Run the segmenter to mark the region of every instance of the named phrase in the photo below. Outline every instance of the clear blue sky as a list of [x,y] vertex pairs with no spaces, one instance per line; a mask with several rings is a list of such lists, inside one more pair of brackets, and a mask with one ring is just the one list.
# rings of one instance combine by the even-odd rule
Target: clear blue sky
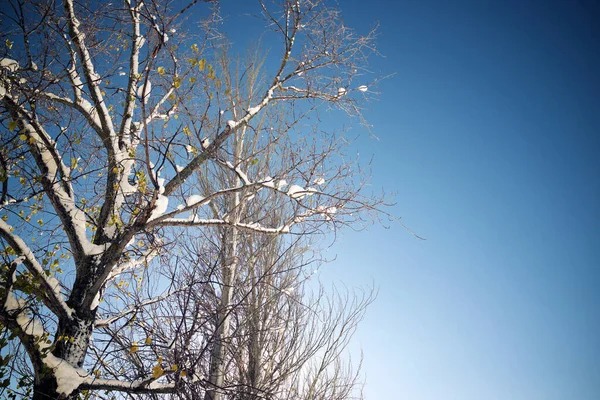
[[324,269],[320,279],[326,282],[343,279],[349,287],[375,283],[380,293],[356,337],[365,352],[366,398],[421,400],[600,400],[600,4],[597,0],[529,1],[423,1],[339,0],[347,25],[363,32],[380,22],[378,48],[385,58],[376,58],[371,66],[376,73],[397,75],[381,84],[379,100],[370,104],[366,116],[380,140],[363,135],[356,147],[367,158],[374,154],[373,186],[398,193],[393,213],[403,217],[406,225],[429,239],[423,243],[396,226],[388,230],[375,226],[367,232],[343,234],[333,250],[339,258]]
[[375,154],[373,184],[398,193],[395,214],[403,216],[405,223],[429,239],[422,243],[400,229],[371,228],[367,234],[344,234],[336,246],[338,260],[323,271],[323,278],[336,279],[342,274],[350,286],[373,280],[381,292],[357,336],[365,354],[366,398],[372,399],[447,400],[525,400],[600,399],[600,3],[596,1],[351,1],[340,1],[348,25],[364,29],[376,20],[380,22],[379,50],[387,57],[373,64],[375,71],[398,73],[380,86],[380,100],[371,104],[367,116],[380,140],[361,140],[361,154]]

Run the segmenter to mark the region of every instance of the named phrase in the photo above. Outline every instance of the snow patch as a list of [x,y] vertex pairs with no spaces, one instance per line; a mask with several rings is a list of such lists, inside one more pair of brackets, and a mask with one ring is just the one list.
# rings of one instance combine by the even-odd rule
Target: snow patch
[[261,182],[263,186],[270,188],[275,188],[275,183],[272,177],[268,176],[267,175]]
[[199,195],[190,195],[186,200],[186,205],[189,207],[197,204],[204,200],[204,197],[203,197]]
[[142,98],[143,102],[147,103],[150,94],[151,88],[152,86],[150,81],[149,80],[144,84],[140,85],[137,90],[137,96],[141,98]]
[[87,372],[84,370],[79,368],[77,369],[68,364],[67,362],[49,353],[43,360],[44,364],[54,371],[54,375],[57,382],[57,392],[66,396],[69,395],[83,383],[88,376]]
[[10,72],[14,72],[18,70],[20,68],[19,63],[15,60],[7,58],[4,58],[0,59],[0,67],[1,67],[10,71]]
[[307,194],[307,190],[300,186],[295,184],[292,184],[287,191],[287,195],[295,199],[300,199],[304,198]]
[[315,184],[320,186],[326,183],[325,179],[323,177],[319,177],[313,180],[314,185]]
[[276,185],[277,190],[281,190],[288,184],[286,180],[279,180]]
[[169,201],[168,197],[161,194],[160,193],[156,201],[155,207],[153,211],[149,220],[147,221],[150,221],[159,217],[165,213],[168,207],[168,201]]

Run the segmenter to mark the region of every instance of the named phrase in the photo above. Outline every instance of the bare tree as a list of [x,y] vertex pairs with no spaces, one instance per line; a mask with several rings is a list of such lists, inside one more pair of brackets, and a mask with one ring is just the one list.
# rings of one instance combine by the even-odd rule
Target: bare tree
[[[373,33],[358,37],[340,21],[338,12],[317,1],[258,2],[258,13],[281,44],[280,57],[274,66],[255,57],[247,68],[231,66],[227,43],[218,31],[219,15],[214,5],[125,1],[121,3],[29,1],[13,0],[2,14],[1,28],[4,54],[0,59],[0,105],[2,112],[2,145],[0,149],[0,231],[2,266],[0,278],[0,324],[12,358],[2,358],[2,364],[13,363],[7,379],[33,385],[33,398],[75,398],[80,391],[110,390],[133,394],[178,393],[191,385],[206,388],[207,400],[227,385],[225,342],[263,312],[257,298],[257,276],[248,277],[250,263],[239,269],[239,256],[253,253],[242,249],[269,237],[306,235],[344,224],[360,224],[365,211],[377,209],[382,199],[366,196],[356,166],[337,153],[345,140],[317,130],[317,111],[335,107],[360,118],[358,102],[368,91],[364,82],[355,83],[365,72],[366,59],[372,51]],[[254,304],[240,321],[233,321],[233,289],[241,278]],[[329,369],[317,366],[314,370],[298,369],[295,382],[316,382],[302,388],[313,399],[324,386],[318,386]],[[338,341],[326,346],[323,365],[328,366],[337,358]],[[199,27],[192,32],[183,28],[186,16],[194,8]],[[247,386],[260,387],[256,373],[248,373]],[[279,207],[276,215],[264,205]],[[33,374],[33,383],[23,377]]]

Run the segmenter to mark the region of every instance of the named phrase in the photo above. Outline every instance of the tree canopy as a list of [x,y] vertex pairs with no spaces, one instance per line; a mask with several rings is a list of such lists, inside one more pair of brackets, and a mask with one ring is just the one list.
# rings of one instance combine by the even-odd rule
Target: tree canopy
[[[369,57],[374,54],[374,30],[360,35],[344,25],[339,11],[318,0],[258,1],[255,14],[223,21],[217,2],[93,1],[12,0],[2,13],[0,55],[0,256],[1,392],[12,398],[32,394],[35,399],[99,396],[106,392],[197,399],[342,399],[360,395],[359,370],[343,360],[342,352],[374,293],[325,292],[311,279],[322,261],[320,241],[341,226],[360,228],[384,203],[383,197],[365,190],[369,175],[346,150],[349,138],[320,127],[320,120],[328,115],[363,124],[360,108],[376,81],[367,69]],[[242,55],[221,31],[224,24],[242,24],[245,17],[260,21],[265,28],[255,36],[278,46],[267,54],[260,42]]]

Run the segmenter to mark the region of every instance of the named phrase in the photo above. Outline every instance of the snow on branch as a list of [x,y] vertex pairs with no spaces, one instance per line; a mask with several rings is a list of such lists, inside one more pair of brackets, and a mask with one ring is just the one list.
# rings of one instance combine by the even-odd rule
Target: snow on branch
[[22,262],[33,275],[40,283],[41,288],[43,292],[43,297],[46,306],[58,316],[65,319],[70,319],[73,311],[66,303],[61,295],[59,285],[56,279],[52,277],[48,277],[42,266],[37,260],[34,254],[24,241],[18,236],[12,232],[12,227],[4,221],[0,219],[0,234],[10,245],[18,255],[22,257]]
[[189,227],[212,226],[229,226],[248,231],[253,232],[267,234],[276,234],[289,233],[291,228],[292,224],[285,224],[278,227],[267,227],[257,223],[249,223],[233,222],[226,219],[218,219],[214,218],[210,219],[205,219],[196,217],[192,219],[170,218],[164,219],[156,224],[160,226],[172,226]]
[[176,175],[165,185],[165,195],[167,196],[183,184],[188,177],[213,155],[216,151],[225,141],[225,140],[240,128],[247,125],[251,119],[259,113],[262,109],[266,107],[273,98],[275,91],[280,83],[281,76],[289,58],[291,51],[291,45],[283,59],[279,70],[274,78],[271,86],[257,105],[249,108],[244,116],[237,120],[228,120],[225,127],[217,136],[214,141],[209,144],[204,150],[188,163],[181,171],[177,171]]
[[87,86],[94,105],[99,115],[100,120],[104,133],[110,136],[114,137],[115,133],[112,121],[105,103],[103,95],[99,85],[100,83],[100,77],[95,71],[93,62],[91,56],[84,39],[85,35],[79,30],[80,23],[75,14],[73,0],[65,0],[64,4],[67,16],[67,20],[69,27],[69,33],[78,53],[80,56],[84,74],[87,82]]
[[176,383],[163,383],[157,382],[157,378],[152,377],[149,377],[129,382],[112,379],[95,379],[89,378],[84,381],[83,382],[80,387],[83,390],[111,390],[129,393],[161,393],[165,394],[174,392],[177,387]]
[[73,189],[69,180],[70,169],[65,166],[53,140],[40,123],[28,112],[7,95],[4,99],[13,117],[19,124],[37,164],[41,174],[41,182],[45,192],[53,206],[61,221],[65,232],[69,238],[75,258],[91,254],[96,254],[104,249],[99,246],[94,245],[87,239],[85,214],[76,206]]
[[105,280],[105,282],[109,282],[114,279],[118,276],[126,272],[134,269],[140,266],[140,265],[149,263],[158,253],[157,249],[152,248],[147,250],[143,255],[133,260],[130,260],[119,265],[112,269]]

